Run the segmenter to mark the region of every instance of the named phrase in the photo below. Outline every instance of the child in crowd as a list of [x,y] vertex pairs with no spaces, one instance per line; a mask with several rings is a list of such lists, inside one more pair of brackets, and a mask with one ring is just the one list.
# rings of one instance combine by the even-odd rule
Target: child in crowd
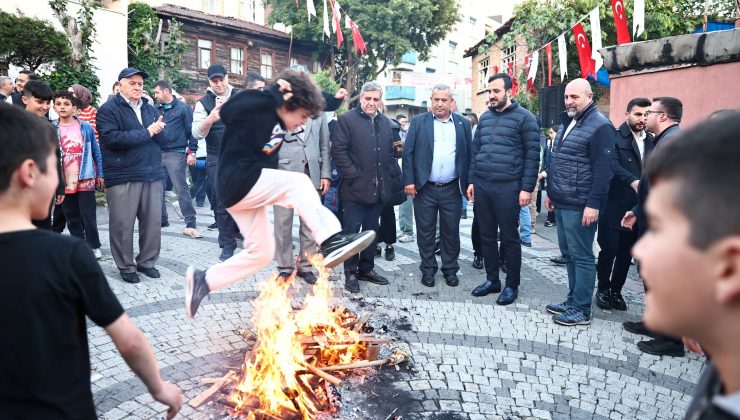
[[104,188],[102,157],[93,128],[89,123],[81,120],[76,116],[79,109],[75,102],[82,103],[69,91],[59,91],[54,98],[54,108],[59,117],[55,124],[62,153],[63,178],[65,185],[65,199],[62,205],[67,222],[67,227],[72,235],[86,240],[98,260],[102,258],[101,246],[97,227],[95,191],[96,187]]
[[79,119],[82,121],[89,122],[93,129],[97,140],[99,137],[97,131],[96,125],[97,109],[91,105],[92,97],[92,93],[85,87],[78,84],[74,84],[67,89],[78,99],[80,100],[82,106],[78,107]]
[[686,419],[723,419],[740,418],[740,196],[737,185],[740,174],[740,140],[740,116],[735,115],[726,118],[711,120],[676,135],[654,152],[646,167],[651,188],[646,205],[649,228],[633,249],[633,256],[640,261],[640,272],[646,284],[646,299],[645,324],[651,330],[673,336],[692,337],[711,357],[711,361],[705,369],[695,391],[695,397],[689,408]]
[[49,211],[48,205],[58,184],[56,149],[59,141],[51,125],[11,105],[0,103],[0,143],[4,149],[0,156],[0,264],[3,268],[3,291],[0,295],[0,316],[5,322],[0,342],[0,418],[54,419],[65,418],[97,418],[90,383],[90,366],[86,317],[106,330],[126,362],[145,384],[153,398],[169,407],[168,418],[174,417],[182,405],[181,393],[177,386],[162,381],[152,350],[145,337],[124,312],[88,246],[78,238],[56,234],[35,228],[31,220],[45,218]]
[[336,98],[323,97],[309,74],[287,69],[277,75],[277,83],[265,90],[245,90],[235,95],[220,108],[220,116],[226,127],[220,154],[220,162],[216,188],[223,205],[234,219],[244,237],[244,251],[204,271],[189,267],[186,276],[186,314],[192,318],[196,312],[202,299],[210,292],[242,280],[258,271],[273,260],[275,249],[274,232],[269,219],[268,206],[277,205],[294,209],[310,230],[324,257],[324,267],[332,268],[373,243],[375,231],[367,231],[356,234],[342,234],[340,223],[331,211],[322,205],[309,177],[299,172],[277,170],[279,148],[287,130],[294,131],[309,118],[320,114],[328,101],[335,110],[344,94],[341,90]]

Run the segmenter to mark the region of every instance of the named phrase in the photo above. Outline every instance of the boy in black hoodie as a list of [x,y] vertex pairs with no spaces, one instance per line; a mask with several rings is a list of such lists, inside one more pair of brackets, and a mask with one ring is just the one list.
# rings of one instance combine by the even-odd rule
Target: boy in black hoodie
[[277,205],[295,209],[320,246],[319,252],[324,256],[324,267],[332,268],[363,249],[373,242],[376,233],[371,231],[348,235],[341,233],[341,225],[333,213],[322,205],[309,178],[305,174],[277,170],[279,148],[287,130],[295,130],[309,118],[319,115],[328,102],[330,111],[337,108],[344,94],[338,93],[336,98],[321,93],[308,74],[288,69],[276,75],[277,82],[264,91],[254,90],[243,91],[232,97],[219,111],[226,128],[220,152],[220,162],[216,188],[224,206],[237,223],[244,237],[244,251],[204,271],[189,267],[186,276],[186,314],[193,318],[202,300],[208,293],[239,281],[255,273],[273,260],[275,247],[274,236],[269,219],[268,206]]

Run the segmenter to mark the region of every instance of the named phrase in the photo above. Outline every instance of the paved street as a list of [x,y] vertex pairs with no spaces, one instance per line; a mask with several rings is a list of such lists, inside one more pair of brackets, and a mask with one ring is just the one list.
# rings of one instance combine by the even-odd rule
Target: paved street
[[[396,261],[376,260],[376,269],[391,280],[387,287],[361,282],[364,301],[354,301],[342,291],[341,280],[334,283],[337,301],[357,311],[373,311],[372,325],[378,329],[386,325],[395,345],[411,349],[415,371],[385,367],[363,380],[348,380],[342,387],[342,419],[386,419],[392,414],[406,419],[421,418],[477,419],[500,418],[609,418],[642,419],[682,417],[703,364],[700,357],[664,358],[641,354],[634,345],[641,338],[621,330],[621,321],[638,319],[642,311],[642,288],[633,269],[625,289],[628,312],[594,310],[594,319],[589,327],[562,327],[554,324],[544,309],[546,303],[563,301],[567,291],[565,268],[551,264],[548,258],[558,253],[554,227],[545,229],[540,218],[532,248],[523,248],[522,283],[518,303],[507,307],[495,306],[496,295],[473,299],[469,292],[483,279],[483,271],[471,268],[473,253],[470,237],[472,205],[467,219],[461,221],[462,241],[460,286],[449,288],[438,272],[436,288],[421,286],[416,243],[396,244]],[[205,208],[199,209],[198,226],[205,238],[195,240],[180,235],[185,223],[171,211],[170,227],[163,229],[162,252],[157,266],[163,278],[154,280],[143,277],[139,285],[123,284],[110,255],[106,209],[99,208],[99,223],[105,256],[101,264],[110,284],[131,317],[146,334],[155,351],[164,378],[181,386],[186,401],[205,390],[201,378],[220,376],[240,364],[247,344],[234,330],[250,326],[251,300],[258,295],[256,285],[272,275],[268,268],[245,281],[214,293],[201,307],[195,320],[185,319],[183,275],[189,263],[203,268],[216,262],[219,252],[215,233],[204,228],[214,221]],[[93,393],[100,418],[161,418],[165,408],[153,400],[116,351],[103,329],[90,327]],[[225,418],[225,408],[216,403],[194,409],[185,404],[180,418]]]

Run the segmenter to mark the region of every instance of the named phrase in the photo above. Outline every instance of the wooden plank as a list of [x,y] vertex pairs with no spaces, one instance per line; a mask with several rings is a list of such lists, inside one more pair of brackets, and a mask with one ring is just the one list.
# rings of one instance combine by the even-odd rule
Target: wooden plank
[[197,407],[207,400],[211,396],[215,393],[225,384],[233,378],[237,378],[234,371],[229,371],[229,372],[213,384],[206,390],[194,398],[190,400],[188,404],[193,407]]

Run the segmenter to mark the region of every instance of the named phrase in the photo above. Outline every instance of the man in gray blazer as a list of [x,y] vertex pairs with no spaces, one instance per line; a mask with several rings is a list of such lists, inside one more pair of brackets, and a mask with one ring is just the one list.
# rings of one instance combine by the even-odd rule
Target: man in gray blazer
[[[328,122],[327,114],[322,114],[319,118],[308,119],[305,125],[294,132],[288,132],[278,153],[279,160],[278,169],[304,173],[309,177],[320,195],[324,195],[329,189],[331,177],[330,148]],[[317,245],[312,238],[311,232],[301,220],[299,233],[300,237],[300,248],[297,263],[294,258],[292,244],[293,209],[274,205],[274,229],[276,244],[275,254],[277,259],[280,276],[287,278],[297,265],[297,275],[310,284],[314,284],[317,278],[311,267],[308,258],[316,252]]]

